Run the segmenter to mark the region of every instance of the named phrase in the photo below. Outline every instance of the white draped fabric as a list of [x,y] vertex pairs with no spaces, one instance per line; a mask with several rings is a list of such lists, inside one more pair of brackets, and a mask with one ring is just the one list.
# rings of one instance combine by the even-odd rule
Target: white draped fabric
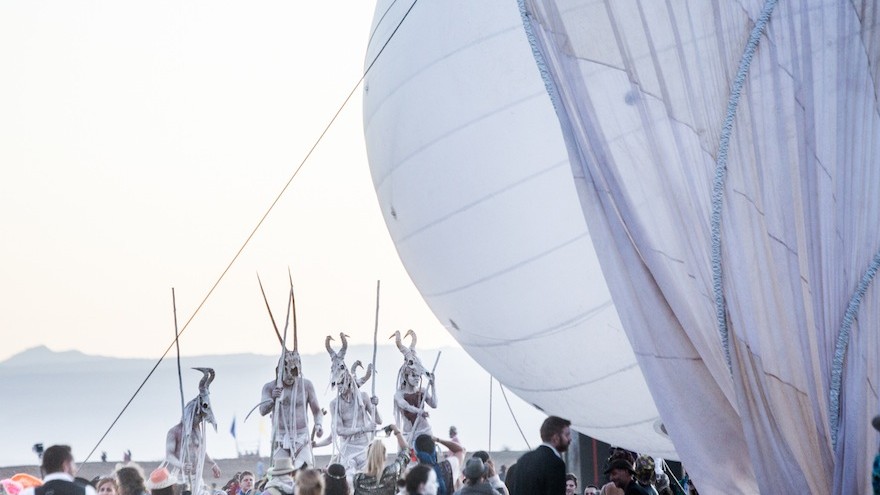
[[[880,293],[866,273],[880,247],[880,125],[878,118],[880,43],[876,2],[817,1],[781,2],[748,1],[523,0],[524,23],[559,117],[582,209],[611,294],[670,437],[701,493],[870,493],[870,466],[878,441],[869,419],[878,412]],[[720,174],[720,256],[713,260],[712,200],[717,164],[724,161],[724,122],[731,115],[725,174]],[[713,261],[720,267],[723,318],[728,332],[730,369],[722,341],[713,288]],[[770,14],[750,60],[743,56],[763,10]],[[841,353],[839,421],[833,399],[834,353]],[[738,101],[735,77],[745,69]],[[848,332],[845,316],[848,306],[855,320]],[[861,299],[853,299],[861,282],[865,290]]]
[[535,65],[517,5],[510,0],[445,0],[441,2],[378,0],[366,63],[376,60],[366,77],[364,95],[364,125],[370,166],[381,210],[406,270],[441,323],[482,366],[514,393],[548,413],[572,419],[574,429],[613,444],[673,459],[678,458],[662,424],[606,286],[579,203],[557,118]]

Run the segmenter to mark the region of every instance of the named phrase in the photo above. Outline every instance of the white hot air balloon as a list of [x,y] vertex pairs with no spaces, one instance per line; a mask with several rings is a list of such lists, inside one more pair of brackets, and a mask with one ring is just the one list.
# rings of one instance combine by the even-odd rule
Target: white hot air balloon
[[[616,445],[669,458],[676,458],[614,308],[581,212],[558,122],[533,60],[516,5],[493,0],[485,2],[419,3],[411,11],[369,73],[365,85],[364,118],[370,164],[383,213],[399,253],[409,273],[433,311],[468,352],[509,389],[547,412],[571,419],[577,430]],[[409,4],[380,1],[368,56],[371,61],[401,20]]]
[[872,283],[880,261],[880,125],[877,91],[880,86],[880,40],[874,3],[744,1],[694,2],[550,0],[487,1],[416,5],[379,2],[368,60],[380,50],[401,18],[406,17],[368,76],[364,110],[370,164],[383,213],[404,264],[435,314],[479,362],[518,394],[551,413],[572,418],[578,430],[634,450],[659,454],[671,449],[659,429],[658,411],[680,458],[703,493],[867,493],[876,437],[868,421],[880,408],[877,394],[880,302]]

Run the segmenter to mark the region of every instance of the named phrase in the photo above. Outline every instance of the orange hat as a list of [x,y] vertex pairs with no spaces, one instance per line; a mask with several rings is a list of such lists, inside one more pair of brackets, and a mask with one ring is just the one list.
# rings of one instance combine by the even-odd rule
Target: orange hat
[[17,482],[21,484],[25,489],[35,487],[42,486],[43,483],[41,479],[29,474],[25,473],[18,473],[14,475],[9,479]]
[[163,466],[152,471],[146,484],[146,487],[151,490],[165,488],[174,484],[174,480],[170,476],[169,471]]

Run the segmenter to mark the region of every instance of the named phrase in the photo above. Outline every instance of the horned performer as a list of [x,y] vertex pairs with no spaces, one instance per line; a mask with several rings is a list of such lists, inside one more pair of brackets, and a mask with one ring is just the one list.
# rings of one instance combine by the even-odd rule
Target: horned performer
[[[390,338],[395,338],[396,345],[404,357],[404,362],[398,373],[397,388],[394,399],[395,418],[398,427],[410,443],[421,434],[433,435],[428,419],[429,414],[425,409],[426,404],[432,408],[437,408],[437,400],[433,373],[427,371],[416,354],[415,348],[417,341],[416,333],[411,329],[404,335],[411,337],[409,348],[403,345],[400,331],[396,331]],[[427,387],[422,387],[422,376],[428,379]]]
[[[262,416],[272,413],[272,423],[277,426],[274,435],[273,459],[288,457],[292,458],[294,467],[299,468],[304,464],[313,465],[310,434],[308,426],[307,408],[311,410],[314,421],[314,434],[320,437],[324,434],[322,424],[323,419],[312,382],[301,375],[301,360],[295,344],[294,351],[283,350],[283,370],[276,369],[276,375],[281,370],[281,379],[268,382],[262,387],[262,401],[259,407]],[[276,422],[275,413],[276,402],[280,403],[280,412]]]
[[166,457],[165,462],[171,471],[171,475],[190,487],[193,494],[200,495],[206,488],[203,479],[203,468],[206,463],[210,465],[214,478],[218,478],[222,475],[219,467],[206,452],[205,423],[211,423],[216,433],[217,425],[211,407],[209,392],[209,387],[215,376],[214,370],[210,368],[192,368],[202,372],[203,376],[199,384],[199,395],[185,405],[182,421],[169,430],[166,437]]
[[[349,371],[344,361],[348,345],[345,333],[340,333],[342,345],[338,353],[333,350],[330,344],[332,337],[328,336],[325,341],[325,346],[331,358],[331,368],[330,385],[337,390],[337,396],[330,402],[330,409],[333,419],[331,424],[333,440],[337,451],[335,458],[330,462],[336,462],[346,467],[347,472],[352,473],[363,470],[367,462],[366,454],[371,438],[370,434],[381,421],[377,408],[378,397],[370,398],[368,394],[359,390],[372,376],[372,365],[368,365],[365,376],[361,378],[356,376],[356,369],[363,364],[357,360]],[[316,446],[328,445],[329,440],[317,445]]]

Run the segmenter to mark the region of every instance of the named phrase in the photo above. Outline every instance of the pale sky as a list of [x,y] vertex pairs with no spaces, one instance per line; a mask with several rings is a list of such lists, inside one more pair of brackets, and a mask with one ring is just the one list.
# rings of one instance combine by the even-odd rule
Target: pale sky
[[[356,0],[229,2],[157,1],[82,1],[0,2],[0,165],[0,361],[35,345],[122,357],[159,357],[173,339],[171,287],[175,287],[181,328],[225,268],[360,77],[375,1]],[[421,348],[457,345],[428,309],[403,269],[383,222],[369,173],[362,130],[361,87],[180,341],[184,355],[245,352],[274,353],[277,346],[254,275],[259,271],[277,318],[284,318],[288,266],[294,275],[301,351],[322,350],[324,335],[346,331],[356,343],[372,342],[376,280],[382,279],[380,339],[397,329],[416,328]]]

